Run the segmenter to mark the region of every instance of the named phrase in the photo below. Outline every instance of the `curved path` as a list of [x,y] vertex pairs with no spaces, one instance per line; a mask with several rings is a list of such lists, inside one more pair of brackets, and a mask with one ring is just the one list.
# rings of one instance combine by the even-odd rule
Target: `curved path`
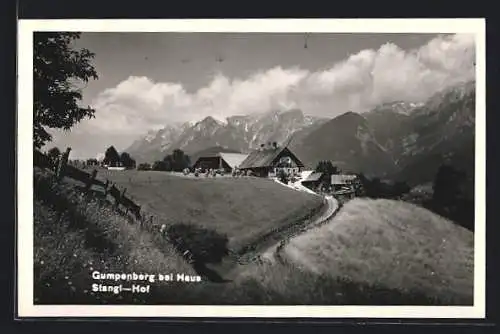
[[339,204],[337,200],[332,196],[325,196],[325,199],[327,207],[322,214],[318,216],[315,220],[295,233],[289,235],[284,239],[278,243],[274,245],[265,251],[260,257],[265,261],[273,262],[278,261],[282,262],[281,259],[280,253],[284,246],[288,243],[290,239],[311,229],[318,226],[328,222],[331,218],[335,215],[339,208]]
[[[247,265],[252,263],[275,262],[275,256],[276,250],[284,245],[291,238],[327,221],[334,215],[338,208],[338,203],[336,199],[330,196],[325,197],[324,205],[320,211],[312,220],[302,227],[292,226],[284,231],[280,237],[281,241],[276,242],[270,246],[265,244],[268,242],[264,242],[259,247],[253,248],[255,250],[241,256],[230,256],[224,263],[213,265],[208,264],[205,268],[198,269],[208,269],[213,275],[202,275],[213,282],[229,282],[238,276],[241,272],[245,270]],[[210,276],[218,276],[217,279],[210,279]],[[205,270],[201,270],[197,273],[204,274]]]
[[[269,246],[268,242],[263,240],[258,244],[251,248],[254,250],[240,256],[234,254],[228,257],[225,262],[217,265],[209,265],[198,268],[198,273],[203,275],[213,282],[228,282],[235,278],[245,269],[245,265],[256,262],[261,263],[266,262],[273,263],[278,261],[282,262],[280,255],[281,250],[291,238],[303,233],[312,228],[328,222],[335,214],[338,211],[339,205],[338,201],[332,196],[322,196],[305,187],[299,182],[292,184],[284,184],[275,179],[276,182],[283,186],[291,188],[297,191],[307,192],[324,198],[324,204],[320,211],[312,218],[310,222],[304,221],[305,225],[301,226],[290,226],[278,233],[282,234],[277,240],[282,240]],[[206,274],[211,272],[211,276]],[[216,279],[209,279],[212,277]]]

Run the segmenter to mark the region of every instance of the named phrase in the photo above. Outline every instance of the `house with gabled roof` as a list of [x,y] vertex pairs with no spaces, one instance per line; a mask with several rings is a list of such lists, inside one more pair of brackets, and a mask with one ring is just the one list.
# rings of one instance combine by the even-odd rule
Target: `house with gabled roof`
[[223,170],[226,172],[230,172],[237,167],[247,158],[248,154],[232,153],[225,153],[221,152],[216,154],[201,157],[194,163],[193,168],[198,169],[199,168],[203,170]]
[[267,177],[272,176],[277,174],[279,170],[283,170],[289,174],[295,174],[301,172],[304,167],[304,165],[292,151],[287,146],[279,147],[275,142],[273,145],[269,144],[268,145],[262,144],[260,148],[251,152],[245,160],[240,164],[239,169],[245,172],[250,171],[256,176]]

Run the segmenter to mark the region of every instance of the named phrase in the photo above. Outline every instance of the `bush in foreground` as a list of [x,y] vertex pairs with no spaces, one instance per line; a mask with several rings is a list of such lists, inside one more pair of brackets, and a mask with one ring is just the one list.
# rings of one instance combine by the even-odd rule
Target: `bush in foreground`
[[182,252],[189,250],[192,255],[194,260],[205,263],[216,263],[221,261],[223,257],[228,254],[228,240],[227,236],[220,234],[213,230],[193,225],[179,223],[172,225],[168,228],[168,236],[172,243]]

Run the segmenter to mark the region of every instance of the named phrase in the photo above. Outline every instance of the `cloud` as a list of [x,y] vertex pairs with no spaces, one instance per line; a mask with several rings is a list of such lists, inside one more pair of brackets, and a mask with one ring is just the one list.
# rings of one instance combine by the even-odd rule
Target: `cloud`
[[178,112],[184,108],[191,106],[191,97],[187,95],[181,84],[169,83],[155,83],[145,77],[130,77],[113,88],[107,89],[101,93],[92,103],[92,107],[96,109],[96,118],[86,122],[93,125],[89,128],[97,132],[106,131],[112,133],[116,132],[133,134],[140,133],[165,123],[170,113],[168,109],[172,108],[172,111]]
[[243,115],[268,111],[272,109],[301,108],[306,114],[329,117],[334,117],[349,110],[362,112],[378,104],[397,100],[422,101],[437,91],[462,81],[473,79],[475,75],[475,48],[473,35],[444,35],[436,38],[420,48],[406,51],[391,43],[385,44],[376,49],[363,50],[324,70],[313,72],[298,68],[285,68],[277,67],[257,72],[244,79],[230,79],[219,73],[204,87],[193,93],[186,92],[181,83],[155,82],[148,78],[132,76],[115,87],[107,89],[99,94],[91,104],[97,110],[95,119],[84,121],[78,130],[90,134],[101,134],[105,131],[108,135],[127,136],[132,139],[151,130],[160,128],[168,123],[198,120],[210,115],[220,119],[237,114]]

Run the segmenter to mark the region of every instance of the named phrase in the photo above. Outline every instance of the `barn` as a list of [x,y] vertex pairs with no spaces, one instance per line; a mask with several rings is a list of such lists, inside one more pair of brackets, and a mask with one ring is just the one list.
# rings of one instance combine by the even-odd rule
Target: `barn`
[[236,168],[247,158],[248,154],[232,153],[222,153],[222,152],[214,155],[206,156],[199,157],[193,166],[194,170],[199,168],[204,171],[212,169],[213,170],[223,170],[226,172],[231,172],[235,168]]
[[346,174],[341,174],[339,175],[331,175],[331,182],[332,190],[334,195],[346,195],[351,198],[354,197],[356,191],[361,185],[360,181],[357,175],[351,174],[352,175]]
[[301,182],[304,186],[314,191],[318,190],[321,184],[324,183],[324,173],[320,172],[312,172]]
[[251,171],[254,175],[264,177],[275,176],[280,169],[289,174],[295,174],[301,172],[305,165],[286,147],[279,147],[275,144],[273,145],[263,145],[258,149],[250,153],[246,159],[240,164],[239,169],[245,172]]

